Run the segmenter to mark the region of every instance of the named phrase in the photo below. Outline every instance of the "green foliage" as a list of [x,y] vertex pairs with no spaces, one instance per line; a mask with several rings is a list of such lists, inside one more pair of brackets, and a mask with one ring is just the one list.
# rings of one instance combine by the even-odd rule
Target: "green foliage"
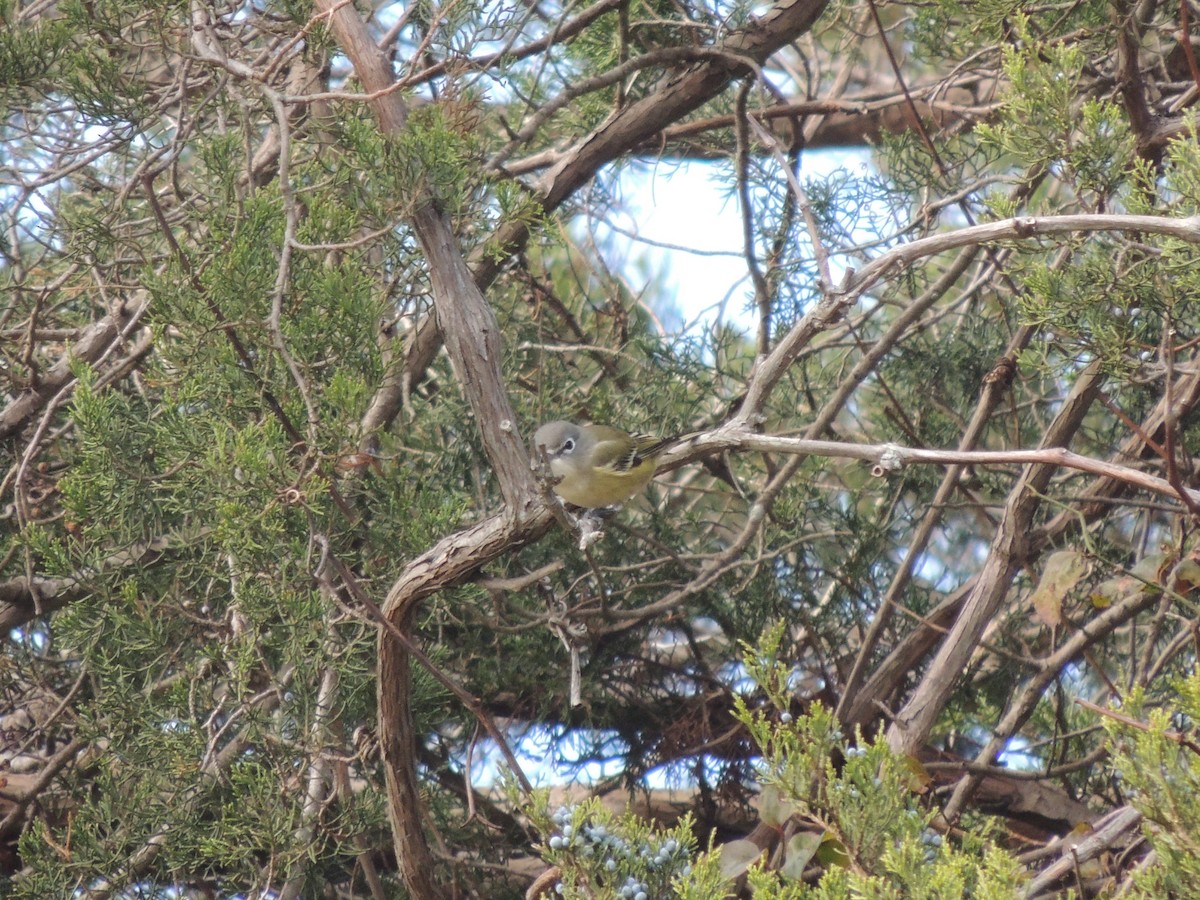
[[[748,673],[764,691],[770,706],[752,709],[742,697],[737,697],[737,715],[761,751],[762,819],[790,834],[787,823],[807,829],[820,840],[788,845],[804,854],[807,862],[788,868],[786,861],[749,870],[752,896],[759,898],[822,897],[930,898],[960,896],[1005,898],[1013,896],[1023,878],[1019,863],[978,831],[967,835],[958,847],[930,828],[935,816],[921,807],[920,796],[929,779],[917,761],[894,754],[883,739],[867,740],[860,734],[848,742],[830,712],[817,702],[806,715],[792,718],[790,672],[780,652],[784,630],[782,623],[769,630],[755,647],[746,646],[744,661]],[[799,879],[809,864],[818,866],[822,872],[815,885]]]
[[[1012,84],[1010,101],[1004,105],[1004,118],[1000,124],[980,126],[983,139],[996,145],[1006,153],[1014,155],[1022,168],[1043,169],[1066,154],[1077,123],[1076,107],[1078,82],[1085,60],[1081,47],[1066,44],[1047,47],[1036,45],[1021,49],[1006,47],[1004,51],[1004,71]],[[1018,29],[1026,39],[1030,38],[1027,21],[1018,20]]]
[[846,741],[831,713],[817,702],[806,715],[795,717],[788,711],[790,670],[780,662],[783,625],[771,628],[756,647],[745,647],[745,668],[765,694],[770,705],[754,709],[739,695],[736,715],[762,754],[757,776],[762,821],[782,833],[784,846],[767,855],[748,840],[735,841],[688,858],[696,850],[687,817],[672,829],[657,829],[631,815],[615,816],[595,800],[549,812],[545,797],[535,807],[535,822],[546,838],[542,852],[547,861],[559,867],[560,895],[570,898],[631,898],[701,900],[728,895],[734,878],[745,875],[750,895],[758,900],[794,898],[937,898],[966,896],[1008,900],[1018,891],[1025,875],[1016,860],[977,830],[951,843],[930,827],[936,815],[922,808],[919,798],[929,779],[917,761],[894,755],[882,739]]
[[686,816],[671,828],[657,828],[630,814],[616,816],[595,799],[571,807],[559,806],[551,812],[547,798],[542,796],[534,816],[534,824],[545,837],[541,850],[546,860],[559,868],[559,880],[553,889],[556,895],[572,900],[617,900],[623,898],[664,900],[675,895],[676,885],[686,881],[691,872],[690,855],[696,842],[691,832],[692,823]]
[[404,198],[424,197],[429,191],[442,206],[456,215],[464,214],[468,201],[472,174],[476,171],[479,152],[478,134],[473,127],[475,123],[474,100],[460,97],[451,107],[442,104],[417,107],[411,109],[406,127],[399,139],[387,146],[386,164],[395,170],[397,196]]
[[[1104,719],[1104,725],[1113,742],[1111,768],[1127,801],[1146,817],[1145,835],[1157,855],[1156,864],[1144,868],[1135,875],[1136,897],[1189,896],[1200,878],[1200,810],[1194,800],[1200,791],[1200,745],[1195,738],[1195,723],[1200,720],[1200,673],[1171,680],[1169,701],[1152,701],[1143,689],[1128,694],[1120,712],[1129,719]],[[1142,719],[1142,728],[1126,723]]]
[[1177,209],[1180,215],[1194,215],[1200,208],[1200,155],[1197,144],[1195,126],[1190,124],[1188,128],[1177,140],[1172,141],[1168,149],[1169,165],[1163,174],[1162,187],[1173,208]]
[[52,76],[58,63],[63,59],[71,43],[72,31],[65,22],[40,22],[30,25],[20,25],[14,22],[14,2],[5,2],[0,10],[0,94],[0,104],[4,104],[22,88],[34,85]]

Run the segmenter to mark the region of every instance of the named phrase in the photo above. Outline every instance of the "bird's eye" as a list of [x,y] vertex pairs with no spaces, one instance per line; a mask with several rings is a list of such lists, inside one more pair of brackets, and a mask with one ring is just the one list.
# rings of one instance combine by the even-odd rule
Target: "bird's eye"
[[569,453],[574,449],[575,445],[574,440],[569,438],[564,441],[562,445],[561,452],[565,453]]

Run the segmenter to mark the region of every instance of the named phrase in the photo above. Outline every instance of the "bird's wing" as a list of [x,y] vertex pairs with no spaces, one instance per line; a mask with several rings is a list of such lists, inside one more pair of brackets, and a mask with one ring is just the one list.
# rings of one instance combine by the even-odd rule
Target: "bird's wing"
[[593,457],[596,467],[606,469],[618,473],[624,473],[636,468],[656,456],[668,445],[674,442],[674,438],[661,439],[655,436],[637,433],[627,435],[615,429],[605,428],[603,437],[597,442]]
[[620,473],[628,471],[641,461],[637,441],[623,437],[600,440],[596,445],[593,458],[596,468],[601,468]]
[[613,464],[617,471],[629,471],[658,456],[666,446],[673,442],[672,438],[663,439],[655,436],[638,433],[634,433],[623,454]]

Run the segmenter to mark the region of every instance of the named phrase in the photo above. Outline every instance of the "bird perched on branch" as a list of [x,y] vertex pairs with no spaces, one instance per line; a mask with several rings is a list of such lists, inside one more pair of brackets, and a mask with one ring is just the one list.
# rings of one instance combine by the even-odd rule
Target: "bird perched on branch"
[[657,459],[677,438],[658,438],[601,425],[578,425],[564,421],[553,421],[540,426],[534,436],[534,448],[543,448],[548,456],[551,473],[560,479],[553,489],[563,500],[580,507],[599,508],[621,503],[645,488],[655,472]]

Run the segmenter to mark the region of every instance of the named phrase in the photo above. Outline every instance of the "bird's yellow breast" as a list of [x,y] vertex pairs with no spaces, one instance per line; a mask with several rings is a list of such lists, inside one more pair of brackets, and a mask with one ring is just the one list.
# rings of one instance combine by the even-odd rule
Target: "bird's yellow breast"
[[646,459],[630,469],[622,472],[616,472],[600,468],[592,468],[585,477],[564,461],[554,459],[551,463],[551,471],[556,476],[561,476],[562,480],[553,489],[561,498],[574,505],[587,508],[599,508],[623,502],[642,490],[653,477],[655,470],[655,459]]

